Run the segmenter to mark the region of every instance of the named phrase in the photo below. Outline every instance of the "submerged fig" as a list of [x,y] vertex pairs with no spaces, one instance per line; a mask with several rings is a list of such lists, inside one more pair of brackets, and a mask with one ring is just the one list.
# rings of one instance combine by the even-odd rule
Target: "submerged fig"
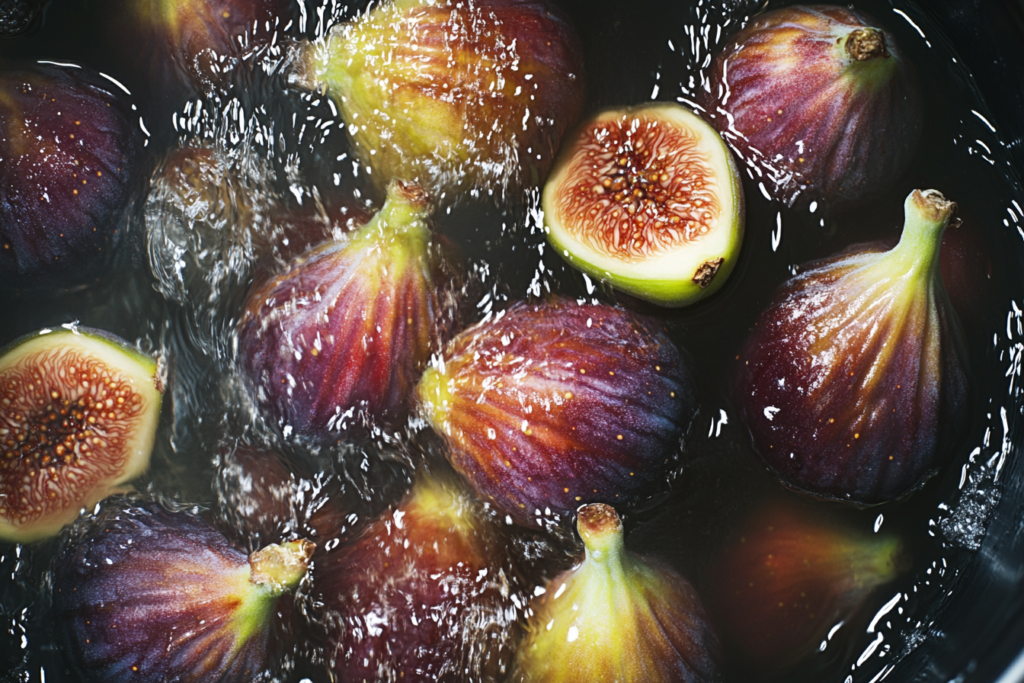
[[759,509],[740,530],[740,537],[731,541],[715,563],[707,603],[727,649],[741,655],[745,666],[761,674],[796,663],[801,657],[819,649],[821,643],[832,638],[835,625],[849,622],[876,588],[891,581],[909,564],[899,538],[828,521],[815,512],[774,505]]
[[0,354],[0,539],[22,543],[54,535],[76,518],[82,508],[92,506],[147,469],[160,412],[163,384],[156,361],[129,347],[125,341],[98,330],[75,328],[43,331],[16,341]]
[[894,37],[861,12],[839,5],[790,6],[761,14],[731,39],[712,64],[709,89],[701,91],[710,119],[746,161],[764,166],[774,196],[792,205],[799,198],[839,204],[856,202],[887,190],[909,166],[922,131],[923,111],[915,70],[897,47]]
[[690,583],[671,569],[632,554],[624,548],[622,523],[613,507],[593,503],[580,508],[577,528],[587,550],[582,563],[552,580],[532,605],[525,640],[518,649],[512,679],[513,683],[590,683],[596,681],[620,681],[624,683],[693,683],[718,680],[718,639],[710,626],[698,596]]
[[468,496],[450,483],[420,475],[405,499],[366,528],[358,538],[332,552],[314,567],[314,585],[326,608],[328,655],[333,673],[340,680],[355,682],[399,681],[409,683],[503,680],[511,654],[515,612],[500,562],[502,547],[496,540],[493,529]]
[[443,362],[425,372],[417,391],[425,418],[447,443],[450,463],[471,483],[481,497],[522,524],[537,524],[540,515],[567,515],[586,502],[626,502],[649,490],[651,485],[664,480],[680,450],[680,438],[697,411],[696,387],[686,361],[667,336],[648,322],[624,310],[604,305],[582,305],[562,299],[542,304],[520,304],[460,334],[444,352]]
[[86,681],[130,680],[143,682],[188,681],[248,682],[268,678],[266,672],[278,664],[280,638],[273,638],[278,598],[294,590],[306,573],[314,544],[303,540],[268,546],[248,556],[235,548],[214,527],[186,512],[171,512],[152,502],[139,505],[121,505],[92,522],[91,528],[58,556],[53,567],[53,617],[66,655]]
[[817,495],[866,505],[883,502],[905,495],[937,464],[969,422],[967,358],[959,324],[948,301],[939,272],[939,248],[943,231],[956,205],[934,190],[912,192],[905,202],[906,220],[899,245],[888,251],[869,250],[844,254],[810,265],[782,286],[770,308],[763,312],[741,355],[735,395],[761,457],[785,485]]
[[356,19],[336,26],[328,36],[326,46],[307,45],[299,49],[306,73],[299,74],[309,87],[323,87],[338,104],[356,149],[381,183],[400,178],[417,182],[440,198],[448,190],[473,188],[498,192],[519,184],[537,185],[548,170],[564,130],[581,114],[584,97],[583,59],[579,40],[566,18],[545,0],[483,0],[472,3],[419,0],[394,0],[381,3]]
[[109,270],[125,235],[124,218],[136,178],[141,146],[129,104],[113,84],[88,69],[38,64],[17,66],[4,65],[0,77],[0,288],[29,290],[80,285],[96,279]]
[[432,271],[437,261],[426,221],[432,209],[426,196],[417,186],[394,182],[382,210],[348,240],[328,243],[298,259],[284,272],[251,291],[238,327],[238,358],[253,399],[261,412],[287,436],[322,442],[339,438],[352,426],[390,426],[405,418],[409,396],[432,350],[437,347],[444,323]]
[[739,173],[730,152],[716,131],[685,107],[670,102],[634,108],[601,112],[583,124],[558,159],[543,192],[543,206],[548,238],[558,253],[577,268],[632,295],[666,306],[684,306],[718,291],[736,263],[743,235],[744,205]]

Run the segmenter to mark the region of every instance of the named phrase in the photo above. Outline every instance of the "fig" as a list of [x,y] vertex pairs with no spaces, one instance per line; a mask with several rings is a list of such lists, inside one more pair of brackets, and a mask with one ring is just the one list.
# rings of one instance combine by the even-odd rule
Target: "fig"
[[394,0],[382,3],[352,21],[334,26],[324,45],[306,44],[299,49],[295,80],[307,88],[325,89],[338,105],[358,154],[382,184],[396,178],[418,182],[439,199],[448,191],[472,189],[493,192],[542,182],[564,131],[581,114],[585,93],[582,50],[578,37],[567,19],[546,0],[483,0],[469,4],[454,0]]
[[798,201],[820,200],[837,207],[858,202],[885,192],[909,167],[921,134],[923,118],[920,90],[913,65],[902,55],[893,36],[861,11],[834,5],[790,6],[761,14],[729,40],[712,64],[708,83],[700,96],[710,119],[746,162],[766,170],[766,187],[774,197],[792,205]]
[[356,436],[365,428],[375,429],[395,425],[406,416],[410,394],[432,350],[437,347],[444,323],[439,301],[440,282],[435,285],[433,274],[440,256],[431,244],[431,232],[426,222],[432,210],[428,198],[417,185],[395,182],[388,189],[388,198],[380,212],[348,240],[327,243],[293,262],[287,270],[252,290],[238,325],[238,360],[256,407],[285,434],[313,442],[328,442],[346,433]]
[[741,354],[735,395],[760,455],[784,485],[816,495],[870,506],[906,495],[933,469],[967,426],[970,418],[967,358],[963,334],[942,284],[938,257],[942,234],[956,206],[935,190],[913,191],[905,201],[905,223],[899,243],[889,251],[867,248],[809,264],[779,289],[771,306],[762,313]]
[[726,646],[741,655],[746,665],[761,674],[793,665],[803,656],[818,650],[836,624],[850,621],[876,588],[893,580],[908,567],[909,558],[898,535],[861,531],[852,525],[824,519],[819,511],[778,504],[763,505],[740,526],[739,537],[732,539],[714,562],[707,604]]
[[307,572],[313,544],[303,540],[263,548],[249,556],[233,547],[217,529],[191,513],[169,510],[154,502],[119,504],[105,511],[80,537],[57,556],[52,570],[53,620],[65,653],[85,681],[205,681],[244,682],[268,679],[265,673],[279,663],[281,640],[273,638],[278,598],[294,590]]
[[337,680],[370,683],[377,681],[438,682],[503,680],[511,654],[516,611],[501,564],[502,546],[497,544],[494,529],[465,492],[445,479],[419,474],[405,500],[369,525],[353,542],[341,546],[313,568],[314,587],[325,605],[329,663]]
[[573,300],[557,299],[541,304],[520,303],[458,335],[446,349],[440,362],[426,371],[416,391],[426,420],[447,444],[447,458],[485,500],[523,525],[535,525],[551,515],[570,515],[582,502],[629,502],[665,479],[679,453],[681,437],[697,412],[696,387],[687,362],[668,337],[650,322],[619,308],[603,305],[579,305]]
[[6,64],[0,71],[0,196],[0,289],[33,290],[81,285],[97,279],[110,269],[126,232],[122,224],[137,177],[141,150],[139,127],[132,119],[130,104],[113,83],[84,68],[43,64],[22,65]]
[[517,653],[511,682],[564,683],[610,681],[657,683],[714,681],[719,679],[719,646],[696,591],[688,581],[668,567],[630,553],[624,546],[622,524],[614,507],[599,503],[581,506],[576,526],[586,548],[585,557],[579,564],[550,581],[532,602],[526,637]]
[[672,103],[659,103],[632,108],[604,110],[583,123],[559,157],[543,191],[542,202],[547,236],[556,251],[575,267],[634,296],[666,306],[685,306],[708,296],[723,285],[736,262],[743,236],[744,204],[741,181],[730,151],[715,130],[685,107]]
[[21,543],[52,536],[77,517],[82,507],[91,507],[143,472],[148,466],[156,432],[164,386],[158,363],[113,335],[93,329],[75,327],[40,331],[17,340],[0,353],[0,539]]

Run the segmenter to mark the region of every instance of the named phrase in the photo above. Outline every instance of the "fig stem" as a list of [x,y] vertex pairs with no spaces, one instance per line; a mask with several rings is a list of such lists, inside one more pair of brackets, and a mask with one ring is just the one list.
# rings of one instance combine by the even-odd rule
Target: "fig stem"
[[578,511],[577,529],[586,547],[587,559],[605,563],[609,557],[619,557],[623,548],[623,529],[621,521],[616,511],[611,506],[601,503],[596,503],[582,506]]
[[883,32],[875,28],[865,27],[852,31],[847,37],[845,47],[848,55],[856,61],[863,62],[877,57],[888,58],[889,54]]
[[937,271],[942,234],[949,223],[956,208],[956,203],[948,200],[937,190],[914,190],[905,200],[905,223],[900,241],[892,251],[892,255],[908,265],[908,270],[921,270],[922,275],[931,276]]
[[279,545],[273,544],[259,550],[252,554],[249,559],[250,569],[250,581],[253,585],[269,587],[272,594],[279,595],[294,589],[309,570],[309,562],[316,545],[308,540],[298,540]]
[[421,239],[424,243],[430,240],[430,231],[425,222],[432,213],[432,206],[426,193],[417,185],[400,181],[394,181],[388,185],[386,200],[383,207],[360,232],[360,237],[375,239],[379,236],[396,237],[403,235]]

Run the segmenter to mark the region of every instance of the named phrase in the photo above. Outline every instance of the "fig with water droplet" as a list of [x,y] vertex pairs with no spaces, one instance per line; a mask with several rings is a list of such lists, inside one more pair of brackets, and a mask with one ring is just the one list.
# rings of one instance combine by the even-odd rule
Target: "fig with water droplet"
[[532,613],[527,624],[527,635],[517,651],[512,680],[516,683],[588,683],[594,681],[614,681],[656,683],[718,681],[719,645],[696,591],[688,581],[668,567],[625,550],[621,520],[612,506],[592,503],[579,509],[577,528],[587,550],[580,564],[553,579],[531,604]]
[[585,90],[581,42],[567,19],[545,0],[484,0],[472,3],[419,0],[396,0],[382,3],[352,21],[335,26],[323,45],[307,44],[299,48],[297,80],[310,88],[324,88],[338,104],[355,148],[381,184],[396,178],[415,181],[441,199],[446,191],[475,189],[495,193],[521,184],[538,185],[549,168],[564,131],[581,113]]
[[46,330],[16,340],[0,353],[0,539],[23,543],[55,535],[76,518],[83,507],[91,507],[145,471],[153,448],[164,386],[157,362],[107,332],[85,328]]
[[424,416],[446,443],[449,462],[471,483],[481,498],[522,524],[536,524],[542,515],[570,515],[582,502],[630,502],[665,480],[679,455],[681,438],[697,409],[696,387],[686,360],[669,338],[649,321],[618,308],[604,305],[579,305],[573,300],[558,299],[542,304],[520,303],[460,334],[444,352],[443,361],[425,372],[417,391]]
[[116,86],[91,70],[69,66],[5,64],[0,73],[0,278],[0,289],[33,290],[80,285],[94,281],[110,270],[125,240],[126,225],[124,219],[137,178],[141,149],[140,138],[130,104]]
[[393,182],[381,212],[348,239],[322,245],[292,263],[287,270],[255,288],[249,295],[238,328],[238,360],[251,396],[261,413],[286,436],[322,443],[373,429],[396,425],[405,418],[411,393],[429,356],[444,332],[445,316],[439,301],[444,301],[445,283],[434,278],[441,260],[426,222],[432,211],[429,200],[418,186]]
[[452,483],[421,474],[404,500],[368,526],[354,541],[339,547],[313,568],[314,587],[325,605],[328,647],[327,654],[333,674],[340,680],[369,683],[380,681],[426,682],[503,681],[511,655],[516,612],[501,561],[504,552],[491,525],[468,495]]
[[821,515],[819,510],[772,504],[759,508],[743,525],[712,565],[708,605],[725,645],[742,656],[744,665],[760,673],[790,666],[834,637],[834,626],[849,623],[876,588],[891,581],[910,564],[900,539],[892,534],[874,533]]
[[747,162],[765,168],[765,185],[775,197],[791,204],[799,200],[822,200],[833,205],[852,204],[885,192],[909,168],[922,131],[923,109],[915,70],[897,46],[894,36],[861,11],[842,6],[815,5],[780,8],[761,14],[728,41],[711,66],[709,87],[700,91],[710,120]]
[[954,446],[970,420],[967,357],[962,332],[944,289],[939,269],[939,245],[955,205],[933,190],[912,192],[905,202],[906,219],[899,244],[886,252],[872,247],[809,264],[779,289],[771,306],[762,313],[741,354],[735,396],[752,435],[755,448],[772,471],[787,486],[817,495],[861,504],[875,504],[899,498],[917,486]]
[[121,503],[102,512],[56,559],[53,568],[53,623],[58,631],[64,653],[86,681],[134,680],[147,682],[182,681],[245,682],[270,679],[268,672],[279,666],[284,635],[276,630],[283,618],[278,614],[286,605],[278,600],[294,590],[307,572],[314,544],[303,540],[263,548],[249,556],[232,546],[220,532],[202,519],[184,511],[171,511],[156,503]]
[[666,306],[689,305],[717,291],[726,281],[738,258],[744,228],[744,201],[739,174],[730,152],[715,130],[685,107],[672,103],[660,103],[641,107],[603,111],[582,124],[558,158],[541,198],[549,241],[560,255],[582,271],[633,295]]

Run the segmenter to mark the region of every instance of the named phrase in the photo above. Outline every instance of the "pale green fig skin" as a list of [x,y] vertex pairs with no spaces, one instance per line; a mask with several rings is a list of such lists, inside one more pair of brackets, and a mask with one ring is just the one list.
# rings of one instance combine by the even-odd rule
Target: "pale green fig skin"
[[[542,196],[546,235],[558,254],[579,270],[626,293],[665,307],[684,307],[705,299],[721,289],[736,265],[743,240],[745,220],[745,201],[738,167],[729,149],[715,130],[687,108],[673,103],[656,103],[636,107],[603,111],[580,125],[557,159]],[[573,219],[564,205],[563,193],[572,192],[574,181],[583,177],[578,170],[582,164],[593,164],[581,150],[594,130],[608,127],[616,121],[646,120],[665,126],[681,128],[694,144],[690,153],[711,180],[711,194],[718,200],[718,210],[706,232],[678,239],[674,245],[652,251],[651,255],[616,253],[613,248],[599,249],[581,238],[569,224]],[[667,208],[653,209],[646,197],[633,204],[640,211],[658,212],[658,217],[668,217],[671,212]],[[659,182],[661,187],[676,206],[682,198],[671,191],[676,178],[670,177]],[[659,150],[661,156],[675,157],[676,149]],[[663,229],[653,219],[648,221],[656,231]],[[627,198],[638,188],[627,186]],[[607,194],[598,199],[607,202]]]
[[138,351],[122,339],[101,330],[74,326],[45,330],[22,337],[0,351],[0,539],[24,544],[57,535],[62,528],[76,519],[81,509],[91,507],[107,496],[124,490],[125,484],[141,475],[148,467],[156,435],[164,387],[163,369],[157,360]]
[[674,571],[636,556],[624,549],[621,523],[613,508],[600,503],[580,507],[578,527],[586,547],[586,557],[580,564],[551,581],[533,603],[525,640],[518,650],[511,680],[517,683],[590,683],[594,681],[620,681],[624,683],[655,683],[717,681],[719,643],[706,618],[701,602],[692,586]]

